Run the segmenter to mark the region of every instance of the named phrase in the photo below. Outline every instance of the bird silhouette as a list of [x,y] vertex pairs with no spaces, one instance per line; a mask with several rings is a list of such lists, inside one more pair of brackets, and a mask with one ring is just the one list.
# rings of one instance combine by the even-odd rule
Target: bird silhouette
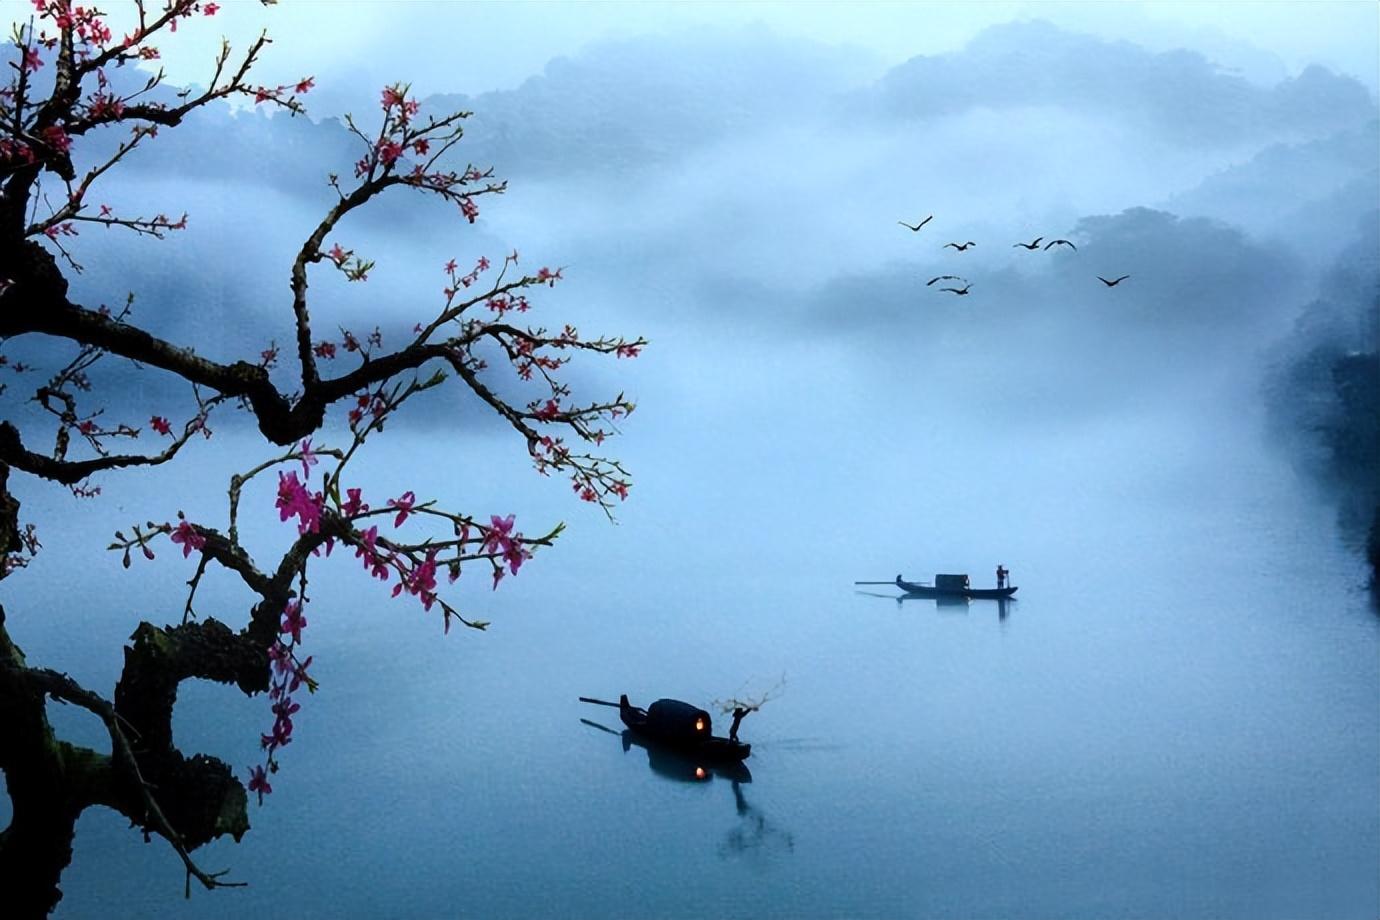
[[923,226],[933,219],[933,215],[930,215],[916,225],[911,225],[903,221],[899,221],[897,222],[913,232],[920,230]]
[[1097,276],[1100,281],[1109,287],[1113,287],[1130,277],[1129,275],[1124,275],[1113,280],[1109,280],[1100,276]]
[[937,282],[943,280],[956,280],[960,281],[965,280],[959,276],[947,275],[941,275],[933,278],[928,282],[926,286],[931,286]]
[[1077,246],[1067,240],[1061,239],[1057,239],[1051,241],[1044,246],[1044,250],[1048,250],[1052,247],[1058,245],[1065,245],[1076,251],[1077,251]]
[[1025,248],[1028,250],[1034,250],[1039,248],[1039,245],[1043,237],[1037,237],[1030,243],[1019,243],[1013,244],[1013,248],[1018,247]]
[[969,241],[962,244],[952,242],[945,244],[944,248],[955,248],[957,251],[962,252],[976,244],[972,241]]
[[954,293],[961,296],[968,294],[971,287],[971,282],[967,282],[962,289],[949,287],[939,289],[942,291]]

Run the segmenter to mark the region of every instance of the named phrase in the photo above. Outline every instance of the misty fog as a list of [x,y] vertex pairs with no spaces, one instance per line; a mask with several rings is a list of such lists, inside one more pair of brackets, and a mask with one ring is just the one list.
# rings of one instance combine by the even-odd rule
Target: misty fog
[[[379,263],[365,283],[313,276],[314,321],[401,339],[442,298],[443,264],[520,251],[523,266],[563,267],[565,281],[532,294],[531,322],[651,340],[636,360],[578,361],[568,370],[577,401],[624,390],[639,405],[607,447],[632,470],[635,488],[612,522],[532,470],[520,437],[452,388],[417,400],[359,466],[360,484],[379,498],[413,488],[479,515],[514,513],[534,534],[564,520],[567,533],[495,592],[482,575],[454,586],[462,607],[495,622],[487,634],[441,636],[437,624],[369,583],[353,558],[322,561],[312,583],[322,681],[281,778],[245,842],[207,848],[253,887],[180,900],[180,864],[103,812],[84,815],[60,916],[92,916],[108,898],[129,916],[231,916],[277,904],[305,916],[691,916],[1372,917],[1380,900],[1376,619],[1362,544],[1376,498],[1367,454],[1339,472],[1323,430],[1351,430],[1333,383],[1337,360],[1377,352],[1380,124],[1373,80],[1218,30],[1196,45],[1112,32],[1105,8],[1083,32],[1060,17],[974,24],[966,41],[892,62],[894,47],[800,35],[772,24],[689,26],[573,42],[513,86],[436,85],[422,111],[474,111],[452,165],[493,165],[510,190],[484,199],[473,227],[445,206],[401,194],[353,217],[331,236]],[[191,217],[189,231],[159,242],[85,229],[72,300],[92,306],[133,294],[142,322],[221,361],[291,341],[290,260],[359,154],[335,111],[293,119],[244,108],[203,110],[129,161],[102,201]],[[105,689],[133,624],[177,618],[190,568],[171,547],[127,574],[103,546],[130,521],[223,516],[227,477],[267,456],[242,418],[227,413],[165,473],[106,477],[95,501],[30,481],[11,483],[53,548],[3,587],[7,626],[30,657]],[[577,694],[712,699],[786,675],[788,693],[746,723],[760,742],[738,811],[727,789],[654,782],[642,755],[580,726]],[[185,687],[176,726],[182,743],[250,764],[263,703],[208,684]],[[850,583],[963,571],[984,586],[1001,561],[1022,589],[1010,609],[869,597]],[[112,364],[96,373],[118,421],[176,414],[190,396],[150,370]],[[244,528],[265,559],[291,538],[263,484]],[[274,872],[275,850],[306,849],[305,892]],[[234,624],[248,601],[227,579],[205,590]],[[54,711],[72,739],[101,747],[100,726]],[[359,79],[349,111],[372,118],[379,87]],[[926,282],[950,274],[971,285],[963,296]],[[6,419],[42,417],[9,393]],[[408,80],[406,50],[391,48],[381,54]],[[496,367],[493,386],[521,393]]]

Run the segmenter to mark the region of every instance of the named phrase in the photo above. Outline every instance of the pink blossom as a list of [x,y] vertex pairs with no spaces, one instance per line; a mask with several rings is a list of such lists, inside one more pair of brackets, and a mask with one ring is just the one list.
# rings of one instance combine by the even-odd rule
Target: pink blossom
[[300,704],[295,703],[290,697],[286,697],[274,703],[271,709],[275,716],[275,724],[273,730],[274,737],[284,739],[283,744],[293,731],[291,716],[300,710]]
[[394,141],[387,139],[381,139],[378,143],[376,148],[378,152],[380,161],[386,165],[391,165],[402,155],[403,149],[401,145]]
[[496,515],[491,515],[491,527],[482,548],[484,552],[496,551],[506,546],[511,539],[509,535],[514,524],[515,516],[511,514],[504,518],[500,518]]
[[360,532],[359,537],[362,544],[356,548],[356,557],[362,559],[365,567],[370,570],[370,575],[386,581],[389,575],[387,561],[378,554],[376,545],[377,537],[377,525],[371,527],[366,531]]
[[422,601],[422,606],[431,611],[432,601],[436,599],[436,553],[433,549],[432,552],[426,553],[426,560],[419,566],[413,570],[413,576],[406,586],[415,594],[420,594]]
[[307,673],[307,669],[313,664],[314,656],[309,656],[306,660],[294,666],[292,670],[292,677],[288,687],[288,692],[295,692],[304,682],[308,684],[309,689],[312,687],[311,680]]
[[290,600],[285,607],[283,619],[280,625],[280,632],[291,635],[294,642],[301,642],[301,631],[307,626],[307,620],[303,614],[300,601],[296,600]]
[[43,61],[36,48],[32,47],[24,49],[23,69],[27,71],[35,71],[43,66]]
[[479,211],[478,207],[469,196],[465,196],[460,199],[459,205],[463,215],[471,224],[475,223],[479,215]]
[[305,491],[294,472],[288,473],[279,472],[280,481],[277,500],[274,505],[280,509],[280,521],[286,521],[297,513],[295,507],[299,500],[299,495]]
[[329,251],[328,254],[332,261],[339,265],[343,264],[348,256],[339,243],[335,243]]
[[315,453],[312,449],[311,439],[307,438],[300,443],[300,458],[303,469],[303,480],[310,479],[310,466],[315,465],[319,462]]
[[293,670],[292,654],[290,649],[279,641],[275,641],[273,645],[268,649],[268,655],[276,672],[280,674],[285,674]]
[[304,94],[310,91],[314,86],[314,77],[306,77],[295,85],[295,92],[298,94]]
[[272,787],[267,780],[267,776],[265,769],[262,765],[258,765],[253,768],[248,785],[249,792],[257,792],[260,804],[262,804],[262,795],[272,793]]
[[362,490],[359,488],[347,488],[347,500],[342,506],[342,512],[348,517],[353,517],[369,510],[368,504],[362,502],[361,497]]
[[299,517],[299,533],[319,532],[323,498],[319,492],[313,497],[298,480],[296,471],[285,474],[279,473],[279,493],[274,505],[280,510],[280,520],[285,521],[294,516]]
[[28,163],[35,163],[36,157],[31,148],[25,144],[7,139],[0,139],[0,159],[13,160],[21,159]]
[[124,113],[124,103],[117,97],[112,94],[97,93],[93,95],[88,102],[90,115],[95,119],[112,118],[118,118]]
[[508,542],[503,554],[503,560],[508,563],[512,575],[517,575],[520,567],[527,559],[531,558],[531,553],[523,548],[517,539]]
[[202,7],[205,16],[213,16],[220,8],[219,4],[212,2],[206,4]]
[[153,416],[150,420],[151,427],[159,434],[164,435],[170,435],[171,431],[171,427],[168,420],[160,416]]
[[288,721],[276,720],[270,735],[261,735],[261,745],[266,749],[270,750],[287,745],[291,742],[292,722]]
[[[496,553],[507,563],[512,574],[516,575],[524,561],[532,556],[521,544],[521,535],[512,533],[514,522],[514,514],[501,519],[494,514],[491,518],[491,526],[482,546],[482,551]],[[501,567],[495,580],[495,589],[502,571]]]
[[396,86],[385,87],[381,95],[381,107],[386,111],[395,105],[401,104],[403,100],[403,96]]
[[199,550],[203,548],[206,542],[205,537],[195,530],[193,526],[186,520],[182,518],[170,538],[174,544],[181,544],[183,548],[184,558],[188,557],[193,550]]
[[[427,556],[423,563],[419,565],[405,578],[406,588],[409,593],[420,597],[425,609],[429,610],[435,600],[436,578],[436,551],[431,551]],[[399,583],[392,594],[396,597],[403,585]]]
[[395,518],[394,523],[395,528],[400,527],[413,511],[413,507],[415,503],[415,493],[409,490],[400,497],[396,499],[389,499],[387,503],[389,507],[397,509],[398,513]]

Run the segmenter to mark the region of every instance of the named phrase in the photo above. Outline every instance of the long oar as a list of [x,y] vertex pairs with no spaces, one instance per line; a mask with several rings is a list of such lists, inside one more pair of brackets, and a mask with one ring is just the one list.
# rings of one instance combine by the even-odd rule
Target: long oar
[[578,697],[579,701],[594,704],[617,708],[621,708],[619,703],[606,701],[584,697]]
[[[891,581],[855,581],[854,585],[882,585],[897,586],[897,582],[893,580]],[[929,582],[919,581],[917,582],[911,582],[912,584],[929,585]]]

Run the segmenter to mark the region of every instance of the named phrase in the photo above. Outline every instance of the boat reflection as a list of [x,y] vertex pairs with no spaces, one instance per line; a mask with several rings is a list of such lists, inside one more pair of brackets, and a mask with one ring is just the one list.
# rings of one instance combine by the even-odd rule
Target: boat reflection
[[738,823],[728,831],[717,849],[720,858],[743,858],[757,862],[769,860],[781,853],[792,853],[794,848],[794,834],[778,827],[759,809],[748,802],[743,787],[752,782],[751,772],[742,761],[702,763],[681,751],[650,741],[629,730],[619,731],[582,717],[581,723],[607,733],[619,736],[625,753],[637,746],[647,752],[649,769],[660,778],[683,783],[707,783],[717,776],[731,782]]
[[739,783],[749,783],[753,780],[750,771],[743,761],[711,762],[702,762],[681,751],[655,742],[627,729],[619,731],[585,718],[580,719],[583,724],[620,737],[624,752],[629,752],[634,746],[647,751],[649,768],[656,774],[670,780],[692,783],[706,782],[717,776]]
[[855,594],[892,600],[896,603],[898,608],[907,603],[933,604],[938,611],[944,613],[967,613],[975,600],[979,603],[996,603],[998,610],[998,619],[1006,622],[1015,598],[983,599],[971,599],[959,596],[950,596],[928,597],[905,593],[897,595],[866,591],[856,591]]
[[735,799],[735,807],[740,820],[738,825],[729,831],[719,849],[720,858],[743,857],[756,860],[767,860],[779,853],[792,853],[794,848],[793,834],[776,826],[760,810],[748,803],[739,783],[735,781],[732,786]]

